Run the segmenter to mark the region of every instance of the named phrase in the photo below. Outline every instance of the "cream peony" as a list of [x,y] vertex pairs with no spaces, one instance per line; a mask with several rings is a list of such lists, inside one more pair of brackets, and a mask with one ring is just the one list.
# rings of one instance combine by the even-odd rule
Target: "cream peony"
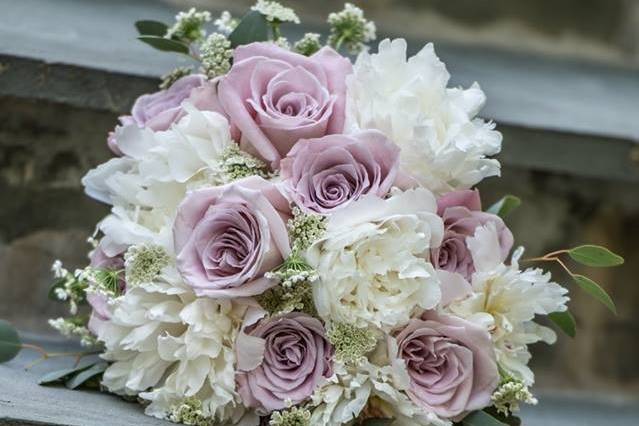
[[531,357],[526,345],[540,341],[552,344],[556,338],[555,334],[550,328],[539,325],[533,321],[536,315],[545,315],[567,309],[567,289],[551,281],[550,273],[545,273],[539,269],[519,270],[518,260],[522,253],[522,249],[517,250],[513,256],[510,265],[506,265],[501,262],[499,241],[497,229],[492,222],[476,229],[475,236],[468,238],[468,246],[472,254],[476,270],[472,277],[472,293],[460,300],[452,303],[447,308],[451,313],[483,326],[491,332],[499,365],[528,384],[534,383],[534,376],[527,364]]
[[442,297],[437,274],[429,261],[428,250],[439,245],[442,239],[443,229],[442,221],[436,214],[436,201],[428,190],[422,188],[398,193],[385,200],[371,195],[364,197],[330,216],[324,236],[310,247],[307,253],[307,260],[318,272],[321,281],[313,285],[313,297],[320,316],[327,320],[355,323],[361,325],[372,324],[378,327],[389,328],[406,323],[417,308],[430,309],[437,305]]
[[114,301],[111,307],[111,319],[100,331],[98,337],[105,345],[104,358],[112,363],[104,373],[103,383],[111,392],[138,396],[152,403],[146,407],[147,414],[162,418],[168,417],[174,407],[187,398],[194,397],[201,401],[204,414],[220,421],[236,422],[245,411],[235,388],[235,356],[233,345],[246,308],[227,301],[218,301],[208,298],[197,298],[189,287],[182,282],[174,266],[167,266],[153,283],[145,283],[128,290],[124,295]]
[[486,177],[500,175],[499,161],[485,157],[497,154],[501,148],[501,134],[494,130],[494,125],[475,117],[485,102],[485,95],[476,83],[468,89],[448,88],[449,75],[444,64],[437,58],[432,44],[427,45],[413,57],[406,59],[407,42],[403,39],[387,40],[380,42],[378,54],[360,53],[354,66],[354,74],[347,78],[347,118],[346,129],[353,131],[360,129],[377,129],[401,147],[401,165],[403,170],[411,175],[421,184],[437,193],[442,193],[456,189],[469,188]]

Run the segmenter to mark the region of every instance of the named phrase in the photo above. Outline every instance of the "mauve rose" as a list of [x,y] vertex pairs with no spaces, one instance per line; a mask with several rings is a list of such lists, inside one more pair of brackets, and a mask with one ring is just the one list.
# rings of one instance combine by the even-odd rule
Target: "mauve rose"
[[255,353],[256,340],[260,350],[256,353],[252,362],[246,361],[252,368],[244,370],[240,362],[236,376],[239,392],[245,405],[257,409],[261,414],[285,408],[289,399],[295,405],[311,396],[321,379],[332,376],[333,349],[326,337],[325,329],[320,321],[306,314],[294,312],[262,321],[247,332],[248,336],[237,341],[236,350],[239,358],[246,358],[246,353]]
[[[103,295],[96,293],[89,293],[87,296],[87,301],[92,308],[92,312],[88,324],[88,328],[93,334],[97,335],[103,324],[110,319],[110,312],[108,308],[107,298]],[[124,250],[115,253],[111,256],[105,252],[101,244],[100,244],[90,253],[90,267],[97,269],[114,270],[119,271],[124,269],[124,257],[123,259]],[[122,273],[122,278],[119,282],[120,290],[123,292],[126,286]]]
[[305,210],[322,214],[327,214],[356,200],[362,195],[373,194],[382,197],[387,194],[397,177],[399,165],[399,148],[391,142],[379,131],[371,130],[348,135],[330,135],[315,139],[306,139],[299,141],[281,162],[281,175],[285,191],[298,206]]
[[414,403],[442,417],[458,419],[470,411],[481,409],[491,404],[491,396],[500,381],[494,350],[489,333],[484,329],[460,318],[438,314],[433,311],[428,311],[419,319],[413,319],[396,335],[397,357],[404,361],[410,380],[410,385],[407,393]]
[[232,183],[228,185],[198,190],[190,193],[180,205],[173,228],[175,249],[177,254],[177,268],[186,282],[193,287],[197,296],[224,297],[240,297],[257,295],[274,285],[273,281],[264,277],[264,273],[281,264],[290,252],[286,223],[290,216],[289,204],[273,184],[257,176],[252,176]]
[[[136,125],[141,128],[149,128],[154,131],[161,131],[166,130],[184,114],[182,104],[185,100],[189,100],[202,110],[214,110],[216,105],[206,108],[212,101],[208,99],[210,94],[211,99],[215,99],[215,93],[211,93],[211,89],[206,87],[211,86],[204,75],[195,74],[180,78],[167,89],[150,94],[145,94],[138,97],[132,108],[131,115],[119,116],[120,126]],[[122,153],[118,146],[115,131],[108,133],[107,145],[115,155],[121,156]],[[203,94],[207,95],[205,99]]]
[[438,199],[438,214],[442,217],[444,224],[444,235],[442,244],[438,247],[431,250],[431,261],[436,268],[461,274],[465,279],[470,280],[475,270],[471,254],[466,244],[466,239],[474,235],[476,228],[490,222],[494,223],[498,233],[501,250],[502,260],[505,260],[513,244],[513,236],[511,232],[506,226],[501,218],[493,214],[482,212],[479,192],[475,190],[461,190],[448,193]]
[[352,70],[351,62],[327,46],[308,58],[304,56],[279,47],[272,43],[253,43],[235,48],[232,68],[227,75],[220,80],[218,88],[219,99],[230,119],[231,125],[241,133],[240,144],[243,149],[262,158],[274,168],[279,167],[279,160],[286,155],[297,141],[304,138],[314,138],[342,132],[345,119],[345,78]]

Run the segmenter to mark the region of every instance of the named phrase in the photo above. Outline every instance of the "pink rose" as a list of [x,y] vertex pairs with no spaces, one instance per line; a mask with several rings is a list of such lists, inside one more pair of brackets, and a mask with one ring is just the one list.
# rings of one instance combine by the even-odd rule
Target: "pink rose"
[[177,268],[186,282],[193,287],[197,296],[224,297],[240,297],[258,295],[275,284],[263,274],[271,270],[283,262],[290,252],[286,223],[290,216],[289,204],[272,183],[256,176],[252,176],[224,186],[197,190],[189,194],[179,206],[173,229],[175,250],[177,254]]
[[461,274],[465,279],[470,280],[475,270],[471,254],[466,243],[466,239],[473,236],[477,227],[482,226],[489,222],[494,223],[498,233],[501,249],[502,260],[505,260],[513,244],[513,236],[500,217],[481,211],[481,202],[478,190],[461,190],[448,193],[438,199],[438,214],[442,217],[444,224],[444,235],[442,244],[431,251],[431,261],[436,268]]
[[253,43],[235,49],[233,66],[228,74],[220,80],[218,91],[220,101],[230,119],[231,124],[241,132],[240,143],[242,148],[260,157],[277,169],[280,160],[293,146],[300,139],[317,138],[325,135],[343,132],[345,116],[345,76],[353,71],[350,61],[327,46],[310,57],[304,56],[279,47],[272,43]]
[[373,194],[382,197],[386,195],[395,181],[399,166],[399,148],[388,140],[381,132],[373,130],[350,135],[331,135],[316,139],[306,139],[299,141],[281,162],[281,175],[283,179],[285,191],[301,209],[322,214],[327,214],[356,200],[362,195]]
[[433,311],[428,311],[419,319],[413,319],[396,335],[397,349],[397,357],[404,361],[410,380],[410,386],[407,393],[413,402],[427,410],[445,418],[458,418],[473,410],[479,410],[491,404],[491,396],[500,381],[493,345],[489,333],[482,328],[460,318],[437,314]]
[[[110,319],[110,313],[106,296],[96,293],[88,293],[87,300],[92,309],[88,324],[88,328],[93,334],[97,335],[103,324]],[[101,244],[100,244],[90,253],[90,267],[97,269],[114,270],[119,271],[124,269],[124,250],[110,256],[105,251]],[[122,272],[119,284],[119,291],[124,291],[126,284],[124,280],[124,275]]]
[[[207,87],[212,85],[207,80],[205,76],[196,74],[183,77],[178,80],[167,89],[150,94],[145,94],[138,97],[132,108],[131,115],[119,116],[120,126],[136,125],[141,128],[147,127],[155,131],[161,131],[166,130],[184,114],[182,107],[183,101],[189,100],[200,109],[207,110],[215,110],[215,105],[211,105],[212,101],[208,99],[204,99],[202,95],[209,95],[213,89]],[[123,155],[118,146],[114,130],[108,134],[107,144],[115,155]],[[208,104],[212,108],[207,108]]]
[[332,376],[333,349],[326,337],[325,329],[320,321],[306,314],[295,312],[262,321],[248,332],[248,338],[238,339],[236,349],[239,357],[245,358],[247,353],[253,353],[256,343],[259,348],[250,369],[243,369],[240,364],[236,377],[239,391],[245,406],[259,409],[262,414],[287,407],[286,401],[290,400],[293,404],[298,404],[311,396],[321,379]]

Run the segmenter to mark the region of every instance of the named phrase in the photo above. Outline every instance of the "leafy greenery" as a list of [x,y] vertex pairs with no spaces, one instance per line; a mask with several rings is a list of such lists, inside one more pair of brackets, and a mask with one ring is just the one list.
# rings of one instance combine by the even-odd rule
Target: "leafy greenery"
[[503,218],[505,217],[518,207],[521,205],[521,199],[515,196],[511,195],[506,195],[501,199],[486,210],[488,212],[499,216]]
[[492,415],[484,411],[474,411],[465,417],[460,423],[461,425],[466,426],[508,426],[508,424],[501,421]]
[[616,307],[612,299],[603,288],[602,288],[595,282],[589,278],[585,276],[577,274],[572,274],[572,276],[575,281],[582,289],[605,305],[608,309],[616,315],[617,314]]
[[237,26],[228,37],[231,42],[231,46],[234,48],[238,46],[254,42],[265,41],[269,39],[269,25],[264,15],[257,11],[252,10],[245,14]]
[[18,334],[14,327],[8,322],[4,320],[0,320],[0,363],[7,362],[13,359],[20,352],[22,345]]
[[584,245],[573,248],[568,251],[569,256],[575,261],[587,266],[596,267],[607,267],[618,266],[624,263],[624,259],[620,256],[603,247],[594,245]]
[[576,335],[576,323],[574,318],[568,310],[563,312],[554,312],[548,315],[549,319],[559,327],[563,332],[569,336],[574,338]]
[[38,384],[43,385],[48,385],[61,383],[65,383],[66,387],[70,389],[74,389],[94,378],[103,372],[109,364],[101,360],[98,360],[70,368],[53,371],[46,374],[39,379]]
[[188,45],[179,41],[169,39],[161,36],[147,35],[143,35],[138,37],[139,40],[143,42],[148,44],[158,50],[168,52],[174,52],[189,55],[190,51]]
[[135,26],[141,36],[156,36],[163,37],[167,33],[168,29],[168,25],[162,22],[151,20],[141,20],[135,22]]
[[97,362],[88,368],[76,373],[66,381],[65,386],[70,389],[75,389],[80,386],[86,383],[100,375],[105,371],[109,364],[105,362]]

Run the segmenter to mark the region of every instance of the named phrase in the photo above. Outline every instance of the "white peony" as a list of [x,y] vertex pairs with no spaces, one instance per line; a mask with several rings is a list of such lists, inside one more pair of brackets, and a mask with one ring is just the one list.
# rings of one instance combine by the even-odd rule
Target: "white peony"
[[547,315],[553,312],[565,311],[569,298],[565,295],[569,292],[557,283],[552,282],[550,274],[538,269],[519,270],[518,260],[523,251],[519,249],[513,254],[511,264],[507,266],[500,261],[499,241],[494,224],[490,223],[482,227],[478,227],[474,236],[469,238],[467,243],[472,255],[476,271],[472,277],[472,294],[463,299],[449,305],[448,310],[454,314],[485,326],[491,332],[500,366],[528,384],[534,383],[534,375],[527,365],[531,356],[526,345],[540,341],[553,344],[557,336],[552,330],[533,322],[536,315]]
[[239,396],[235,390],[235,362],[234,343],[245,309],[227,300],[222,301],[206,298],[197,298],[189,287],[184,284],[173,266],[168,266],[154,282],[133,287],[111,304],[111,320],[100,330],[98,338],[105,343],[106,350],[103,357],[113,363],[104,372],[103,383],[110,391],[121,394],[136,395],[151,402],[145,413],[162,418],[168,417],[174,407],[187,398],[193,397],[201,401],[204,414],[220,421],[236,422],[244,412]]
[[436,202],[430,191],[421,188],[397,193],[387,199],[366,196],[329,217],[326,231],[321,239],[314,243],[307,252],[307,260],[318,272],[320,280],[313,285],[313,295],[315,304],[320,316],[326,320],[353,323],[364,326],[370,324],[388,329],[406,323],[417,308],[428,309],[435,307],[442,297],[437,274],[429,261],[428,250],[441,244],[443,229],[442,220],[436,214]]
[[499,161],[485,157],[497,154],[501,148],[501,134],[494,130],[494,125],[475,117],[485,102],[485,95],[476,83],[468,89],[448,88],[449,75],[444,64],[437,58],[432,44],[428,44],[412,58],[406,59],[407,42],[403,39],[387,40],[382,41],[376,54],[364,52],[359,55],[354,66],[354,72],[347,80],[347,129],[353,130],[374,128],[383,132],[402,149],[401,162],[403,170],[410,174],[421,184],[437,193],[472,187],[484,178],[501,174]]

